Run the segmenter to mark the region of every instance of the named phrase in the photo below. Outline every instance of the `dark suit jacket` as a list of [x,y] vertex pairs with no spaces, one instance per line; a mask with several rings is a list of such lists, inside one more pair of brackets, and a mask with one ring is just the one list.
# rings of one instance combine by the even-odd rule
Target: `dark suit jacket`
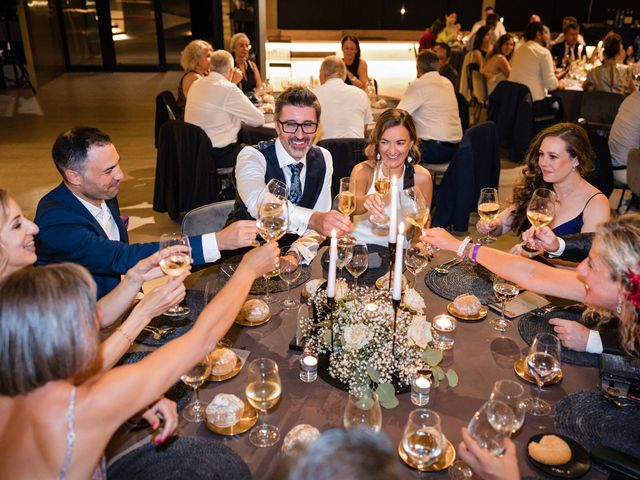
[[[561,68],[563,59],[565,52],[565,42],[563,41],[552,46],[551,51],[552,57],[555,57],[556,61],[555,66],[557,68]],[[578,59],[578,42],[571,48],[573,51],[573,58]],[[586,48],[583,47],[582,54],[583,57],[586,56]]]
[[594,233],[580,233],[569,235],[562,237],[565,242],[565,249],[560,257],[561,259],[574,262],[580,262],[587,257],[593,241]]
[[[80,264],[89,270],[97,284],[99,299],[110,291],[120,282],[120,276],[142,259],[149,256],[158,250],[159,246],[157,242],[129,245],[127,232],[121,220],[117,199],[109,200],[107,204],[119,229],[120,241],[109,240],[99,223],[65,185],[61,184],[42,198],[38,204],[35,221],[41,230],[36,238],[36,247],[38,255],[38,263],[43,265],[62,262],[72,262]],[[190,237],[194,264],[204,263],[201,237]]]

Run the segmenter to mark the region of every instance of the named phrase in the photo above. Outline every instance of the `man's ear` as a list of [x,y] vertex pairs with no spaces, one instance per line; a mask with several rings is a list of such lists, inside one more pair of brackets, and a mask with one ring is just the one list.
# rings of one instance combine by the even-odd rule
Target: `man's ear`
[[82,175],[78,172],[71,169],[65,169],[64,172],[64,179],[70,184],[76,186],[81,184],[83,179]]

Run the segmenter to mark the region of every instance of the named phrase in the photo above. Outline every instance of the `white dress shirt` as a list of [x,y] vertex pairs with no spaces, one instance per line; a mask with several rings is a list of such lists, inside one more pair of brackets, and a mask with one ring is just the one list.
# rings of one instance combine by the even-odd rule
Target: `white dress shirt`
[[558,81],[554,73],[554,67],[552,57],[550,51],[535,41],[527,41],[513,53],[511,60],[511,71],[509,77],[510,81],[526,85],[529,89],[531,93],[533,102],[539,101],[544,99],[548,91],[556,90],[558,86]]
[[368,96],[361,88],[346,84],[341,78],[330,78],[322,85],[313,90],[321,105],[322,112],[320,121],[321,133],[321,139],[334,138],[364,138],[365,125],[373,120]]
[[210,139],[214,148],[221,148],[237,142],[237,136],[243,122],[254,127],[264,125],[264,115],[249,100],[238,87],[216,72],[212,72],[207,76],[195,81],[189,89],[184,118],[186,122],[199,126],[206,132]]
[[[634,148],[640,148],[640,91],[635,91],[623,101],[614,120],[609,136],[608,144],[611,154],[612,166],[626,166],[627,164],[629,151]],[[614,170],[614,178],[618,179],[626,183],[626,170]]]
[[434,140],[453,143],[458,143],[462,138],[462,129],[456,96],[451,82],[436,71],[425,73],[417,79],[411,82],[397,108],[405,110],[411,114],[416,126],[418,137],[424,140]]
[[[309,220],[314,212],[328,212],[331,208],[332,201],[331,194],[331,184],[333,169],[331,153],[324,148],[318,147],[322,152],[325,163],[325,174],[321,192],[312,210],[289,203],[289,211],[290,219],[289,232],[300,235],[299,239],[292,245],[308,263],[315,257],[320,244],[324,240],[324,236],[308,228]],[[265,185],[266,161],[264,155],[255,148],[247,145],[238,155],[236,166],[236,185],[238,193],[252,218],[258,218],[257,201]],[[291,187],[291,172],[288,165],[298,162],[289,155],[278,138],[275,142],[275,149],[279,164],[283,171],[287,186]],[[305,166],[301,169],[300,177],[303,193],[307,172],[306,157],[299,162]]]

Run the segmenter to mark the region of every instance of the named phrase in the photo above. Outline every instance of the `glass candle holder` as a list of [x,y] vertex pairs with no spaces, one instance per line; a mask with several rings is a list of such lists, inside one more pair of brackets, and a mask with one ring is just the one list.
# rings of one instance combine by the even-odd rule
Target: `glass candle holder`
[[300,370],[299,377],[303,382],[308,383],[315,381],[317,378],[318,358],[316,353],[312,351],[305,351],[300,359]]
[[453,348],[455,342],[456,320],[451,316],[446,314],[442,314],[434,317],[432,321],[432,326],[431,330],[435,348],[441,350],[448,350]]
[[431,385],[431,373],[426,370],[419,370],[411,380],[411,402],[415,405],[420,406],[424,406],[428,404]]

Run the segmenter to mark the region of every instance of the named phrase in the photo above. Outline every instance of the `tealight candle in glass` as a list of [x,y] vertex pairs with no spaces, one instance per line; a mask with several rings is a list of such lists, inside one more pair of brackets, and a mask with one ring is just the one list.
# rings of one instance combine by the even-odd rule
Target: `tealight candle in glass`
[[441,350],[448,350],[453,348],[455,340],[456,320],[451,316],[446,314],[442,314],[434,317],[432,321],[432,326],[431,330],[435,348]]
[[412,403],[418,406],[424,406],[428,404],[431,385],[431,373],[426,370],[420,370],[412,377],[411,384],[411,399]]
[[303,382],[308,383],[315,381],[317,378],[318,358],[316,352],[311,349],[305,348],[304,352],[300,358],[300,370],[299,377]]

